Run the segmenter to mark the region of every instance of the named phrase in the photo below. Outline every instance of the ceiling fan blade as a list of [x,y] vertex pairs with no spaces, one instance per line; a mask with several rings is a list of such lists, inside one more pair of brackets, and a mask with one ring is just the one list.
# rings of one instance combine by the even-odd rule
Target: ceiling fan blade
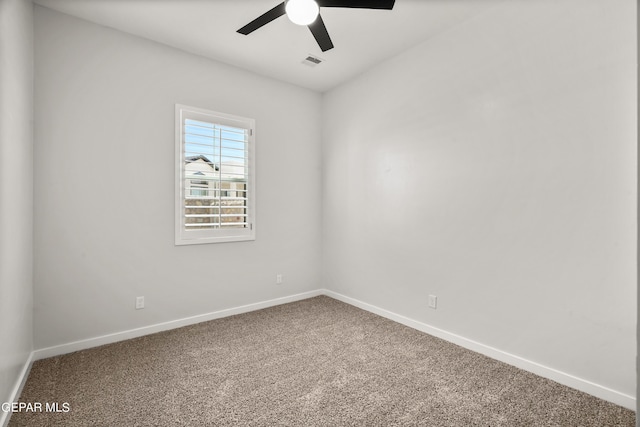
[[261,27],[267,24],[286,13],[285,6],[285,2],[283,2],[241,28],[237,32],[242,34],[247,35]]
[[324,52],[333,48],[334,46],[329,35],[321,15],[318,15],[316,19],[313,23],[308,26],[313,35],[321,49]]
[[318,5],[321,7],[329,7],[352,8],[382,9],[392,10],[394,6],[395,0],[317,0]]

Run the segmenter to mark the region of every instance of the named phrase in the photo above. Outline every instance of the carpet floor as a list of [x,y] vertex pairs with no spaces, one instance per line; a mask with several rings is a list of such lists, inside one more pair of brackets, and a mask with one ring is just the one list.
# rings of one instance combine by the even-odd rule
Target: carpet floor
[[[635,426],[635,413],[631,411],[327,297],[322,296],[216,320],[34,362],[20,399],[24,403],[42,403],[44,411],[13,413],[9,426],[220,426],[231,425],[264,426],[394,426]],[[57,402],[61,411],[68,404],[69,412],[45,412],[45,403]]]

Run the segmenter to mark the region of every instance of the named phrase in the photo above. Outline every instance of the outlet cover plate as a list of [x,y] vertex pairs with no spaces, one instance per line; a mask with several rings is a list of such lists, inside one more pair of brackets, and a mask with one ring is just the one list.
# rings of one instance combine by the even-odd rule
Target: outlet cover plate
[[433,295],[429,295],[428,298],[428,304],[430,308],[436,309],[437,307],[437,296]]

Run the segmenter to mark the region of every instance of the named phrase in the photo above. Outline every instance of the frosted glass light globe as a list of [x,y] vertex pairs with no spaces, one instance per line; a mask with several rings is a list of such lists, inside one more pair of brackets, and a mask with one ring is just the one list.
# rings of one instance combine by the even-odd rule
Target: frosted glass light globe
[[285,9],[287,16],[294,24],[301,25],[308,25],[315,21],[319,13],[319,5],[313,0],[289,0],[286,4]]

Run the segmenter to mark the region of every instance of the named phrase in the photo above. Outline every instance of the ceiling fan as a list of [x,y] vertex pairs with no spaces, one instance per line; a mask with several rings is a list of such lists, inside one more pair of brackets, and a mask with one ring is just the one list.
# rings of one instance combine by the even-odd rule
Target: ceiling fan
[[300,25],[307,25],[317,42],[323,52],[331,49],[334,47],[323,20],[319,12],[320,7],[358,8],[373,9],[385,9],[389,10],[393,9],[395,0],[286,0],[236,31],[241,34],[247,35],[283,15],[286,14],[293,23]]

